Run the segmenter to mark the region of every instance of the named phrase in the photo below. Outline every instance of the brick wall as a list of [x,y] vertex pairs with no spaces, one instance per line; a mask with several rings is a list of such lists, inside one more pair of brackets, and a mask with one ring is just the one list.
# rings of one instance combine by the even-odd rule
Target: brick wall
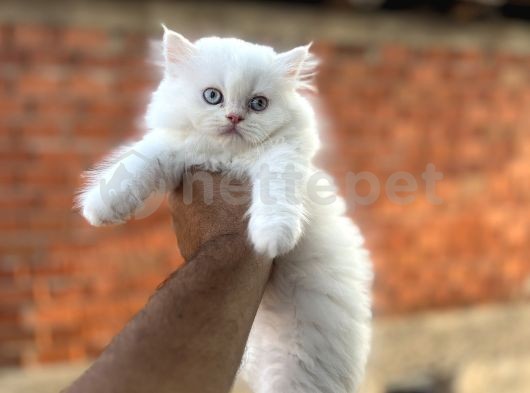
[[421,174],[430,162],[445,176],[437,185],[438,195],[445,201],[439,205],[431,204],[424,192],[417,192],[413,202],[399,206],[383,196],[372,206],[357,206],[353,215],[365,233],[376,267],[376,311],[385,314],[520,298],[528,296],[530,272],[530,120],[530,75],[528,71],[530,56],[498,52],[442,49],[414,49],[403,46],[385,45],[375,48],[334,47],[321,74],[321,88],[335,127],[332,132],[335,143],[324,155],[326,164],[339,179],[346,170],[374,172],[380,179],[386,179],[395,171],[409,171],[422,184]]
[[80,184],[79,175],[125,138],[134,136],[138,117],[144,105],[146,91],[154,82],[145,65],[145,37],[126,32],[20,24],[0,26],[1,85],[0,90],[1,209],[0,234],[0,364],[23,364],[81,358],[95,355],[133,314],[140,309],[159,282],[178,265],[179,259],[167,212],[163,210],[146,219],[122,227],[91,229],[72,208],[73,192]]
[[[376,310],[380,315],[521,298],[528,289],[530,214],[530,141],[529,130],[530,79],[528,72],[530,56],[498,52],[443,49],[414,49],[405,45],[362,46],[319,43],[316,50],[325,58],[319,81],[325,111],[330,120],[326,147],[320,160],[342,183],[346,172],[371,171],[384,181],[395,171],[409,171],[417,180],[430,162],[446,176],[437,186],[444,203],[433,206],[420,191],[411,203],[399,206],[383,196],[370,206],[352,206],[351,213],[363,229],[376,266]],[[80,183],[79,174],[119,142],[135,135],[147,92],[155,82],[144,63],[146,36],[125,30],[64,27],[43,24],[0,24],[0,342],[0,364],[28,365],[43,362],[80,359],[97,354],[126,321],[140,309],[159,282],[180,263],[167,212],[164,208],[147,218],[114,228],[91,228],[71,209],[74,190]]]

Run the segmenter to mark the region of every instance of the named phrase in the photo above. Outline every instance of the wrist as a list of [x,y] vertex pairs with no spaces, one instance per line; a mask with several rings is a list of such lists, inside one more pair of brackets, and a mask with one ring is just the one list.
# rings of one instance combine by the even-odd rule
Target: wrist
[[230,265],[234,265],[238,263],[243,259],[247,261],[250,260],[264,260],[263,256],[259,255],[254,249],[248,240],[247,232],[243,233],[235,232],[237,233],[217,233],[216,235],[203,239],[204,240],[197,248],[193,254],[189,255],[186,259],[187,262],[200,257],[207,257],[212,263],[210,264],[217,266]]

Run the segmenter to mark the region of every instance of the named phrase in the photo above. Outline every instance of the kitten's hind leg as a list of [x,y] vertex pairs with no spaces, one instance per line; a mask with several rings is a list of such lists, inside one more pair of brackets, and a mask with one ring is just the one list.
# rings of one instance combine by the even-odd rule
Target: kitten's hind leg
[[296,251],[304,248],[308,251],[295,255],[288,255],[275,263],[275,267],[253,326],[248,343],[242,375],[256,393],[354,393],[362,378],[370,343],[370,305],[368,288],[371,276],[365,255],[352,253],[351,249],[345,250],[309,249],[308,242],[303,241]]

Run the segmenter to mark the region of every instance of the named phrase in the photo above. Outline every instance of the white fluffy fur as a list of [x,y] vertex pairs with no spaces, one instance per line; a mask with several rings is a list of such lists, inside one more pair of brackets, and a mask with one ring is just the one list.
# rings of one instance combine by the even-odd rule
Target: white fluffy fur
[[[370,287],[372,276],[369,258],[362,245],[363,239],[356,226],[346,217],[344,204],[340,198],[331,205],[318,204],[308,198],[304,181],[294,191],[303,197],[304,203],[290,203],[285,181],[278,179],[270,181],[268,193],[278,200],[273,204],[265,203],[261,197],[260,170],[265,164],[270,171],[282,173],[291,164],[305,177],[315,170],[311,163],[319,145],[314,113],[309,102],[298,93],[307,86],[316,64],[306,45],[278,55],[269,47],[256,45],[236,39],[204,38],[192,43],[177,33],[165,29],[163,45],[165,67],[163,80],[154,94],[146,116],[148,131],[142,140],[119,151],[89,175],[91,179],[80,195],[78,202],[86,219],[94,225],[124,222],[153,191],[175,187],[179,183],[183,171],[192,166],[199,166],[209,170],[229,171],[239,176],[248,176],[253,184],[253,199],[250,209],[249,236],[257,251],[275,257],[275,266],[250,335],[241,373],[256,393],[350,393],[355,391],[362,377],[369,349],[370,335]],[[123,163],[131,174],[104,201],[99,186],[109,181]],[[222,105],[209,105],[203,100],[202,93],[207,86],[221,89],[225,99]],[[239,135],[220,133],[229,124],[226,115],[231,112],[241,114],[245,118],[239,125]],[[269,105],[264,112],[254,112],[247,108],[248,100],[257,94],[269,98]],[[121,156],[132,149],[136,153]]]

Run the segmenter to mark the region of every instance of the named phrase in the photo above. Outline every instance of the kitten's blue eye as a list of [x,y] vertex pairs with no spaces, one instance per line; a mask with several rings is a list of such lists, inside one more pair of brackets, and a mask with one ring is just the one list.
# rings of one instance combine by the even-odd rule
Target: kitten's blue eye
[[206,102],[212,105],[216,105],[222,102],[223,100],[223,96],[221,92],[218,89],[214,88],[206,88],[203,92],[203,97]]
[[265,97],[261,96],[257,96],[252,98],[249,102],[249,106],[252,110],[257,111],[262,111],[266,109],[268,105],[268,99]]

